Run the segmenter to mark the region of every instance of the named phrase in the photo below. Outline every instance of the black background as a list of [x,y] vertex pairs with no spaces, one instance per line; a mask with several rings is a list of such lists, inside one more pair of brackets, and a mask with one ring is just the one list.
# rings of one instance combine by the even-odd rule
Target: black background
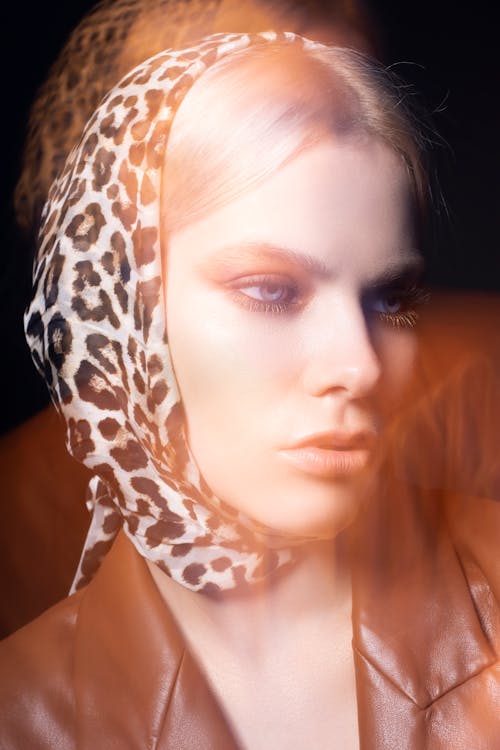
[[[497,60],[498,38],[494,21],[494,4],[460,5],[450,0],[420,0],[414,3],[395,0],[373,0],[372,4],[381,26],[385,61],[418,89],[440,135],[447,145],[437,146],[434,154],[447,207],[447,215],[442,211],[437,247],[439,253],[431,260],[430,281],[439,286],[500,292],[500,255],[497,239],[500,233],[499,173],[500,165],[498,138],[500,131],[499,81]],[[21,317],[28,293],[29,252],[19,244],[12,226],[12,191],[16,180],[30,102],[69,33],[94,2],[46,0],[30,7],[23,3],[4,5],[2,30],[2,129],[3,157],[1,206],[2,210],[0,264],[1,378],[0,382],[2,411],[0,429],[6,429],[28,417],[46,402],[45,387],[33,370],[24,342]]]

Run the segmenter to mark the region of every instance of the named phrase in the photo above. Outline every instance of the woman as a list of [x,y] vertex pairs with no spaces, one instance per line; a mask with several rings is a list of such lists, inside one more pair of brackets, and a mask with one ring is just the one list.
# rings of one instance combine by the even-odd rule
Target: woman
[[[433,503],[398,497],[398,527],[391,529],[388,491],[359,511],[386,425],[399,407],[414,364],[420,258],[417,251],[426,186],[416,135],[398,93],[379,70],[353,52],[325,47],[293,35],[215,35],[182,52],[163,52],[133,71],[103,101],[51,192],[45,211],[32,305],[26,319],[28,340],[66,424],[70,451],[95,472],[88,499],[95,512],[75,587],[80,590],[3,645],[3,723],[8,747],[343,747],[356,748],[489,746],[496,736],[499,680],[491,627],[493,604],[474,597],[446,535],[436,541]],[[357,513],[359,519],[350,552],[345,536]],[[123,529],[101,567],[95,571],[122,523]],[[411,523],[427,513],[423,536]],[[473,693],[482,697],[480,722],[476,714]]]
[[[104,0],[75,27],[37,96],[30,113],[22,170],[15,196],[16,218],[29,247],[15,249],[8,243],[16,272],[29,279],[43,207],[51,184],[63,166],[72,147],[79,141],[85,124],[104,95],[130,70],[147,58],[168,48],[181,49],[204,36],[224,30],[254,32],[269,29],[292,31],[330,44],[355,47],[367,52],[376,50],[378,25],[362,0],[198,0]],[[4,493],[9,499],[9,514],[0,527],[0,568],[4,567],[3,597],[0,601],[0,638],[12,633],[68,594],[88,524],[86,509],[80,502],[82,485],[88,485],[88,471],[68,455],[64,443],[64,432],[52,405],[0,440],[0,470],[6,478]],[[32,367],[24,343],[14,339],[21,334],[21,326],[12,330],[5,322],[4,345],[19,352],[20,359],[11,359],[11,366],[19,375],[15,394],[9,386],[10,398],[3,419],[4,429],[10,422],[18,424],[48,401],[48,393]],[[25,294],[17,290],[14,306],[6,297],[2,301],[10,319],[22,315],[31,294],[27,285]],[[15,542],[20,527],[27,551],[19,561]],[[44,526],[43,518],[56,518],[67,531],[62,538],[54,523]],[[37,453],[38,471],[32,462],[33,445],[43,446]],[[28,475],[24,470],[27,460],[33,468]]]

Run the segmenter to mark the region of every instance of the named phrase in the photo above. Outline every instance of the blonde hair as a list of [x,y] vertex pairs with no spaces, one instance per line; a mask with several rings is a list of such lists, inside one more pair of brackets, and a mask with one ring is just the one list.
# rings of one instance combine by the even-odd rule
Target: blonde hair
[[162,190],[162,228],[168,235],[232,200],[270,175],[305,149],[328,137],[339,139],[373,137],[382,141],[401,155],[409,174],[419,218],[423,218],[428,200],[428,183],[424,160],[424,139],[394,77],[364,54],[345,48],[315,46],[305,50],[292,45],[276,42],[246,49],[223,58],[200,77],[186,95],[175,116],[166,152]]

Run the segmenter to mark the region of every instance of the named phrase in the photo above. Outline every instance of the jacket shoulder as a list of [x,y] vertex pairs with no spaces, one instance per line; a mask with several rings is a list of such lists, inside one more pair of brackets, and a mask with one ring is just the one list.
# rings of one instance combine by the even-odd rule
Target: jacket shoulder
[[2,746],[9,750],[36,750],[56,747],[61,750],[74,747],[75,704],[72,679],[75,644],[76,624],[83,593],[81,592],[62,601],[0,643],[0,725],[2,729]]

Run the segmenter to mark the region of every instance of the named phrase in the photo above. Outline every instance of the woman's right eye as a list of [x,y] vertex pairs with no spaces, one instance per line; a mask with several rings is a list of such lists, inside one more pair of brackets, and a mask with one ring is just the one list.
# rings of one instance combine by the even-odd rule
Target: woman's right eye
[[231,288],[236,297],[237,302],[250,310],[272,314],[279,314],[290,313],[296,310],[301,301],[301,295],[297,284],[289,279],[270,277],[249,278],[232,283]]
[[295,290],[294,288],[281,283],[273,282],[269,282],[242,288],[245,294],[254,299],[267,303],[281,303],[291,301]]

